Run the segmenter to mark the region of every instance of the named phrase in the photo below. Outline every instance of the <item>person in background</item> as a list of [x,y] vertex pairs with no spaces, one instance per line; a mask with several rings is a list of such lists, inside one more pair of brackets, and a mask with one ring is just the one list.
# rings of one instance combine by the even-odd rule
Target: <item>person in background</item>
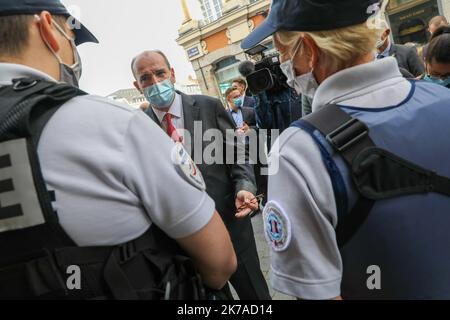
[[240,94],[243,98],[243,102],[242,106],[245,107],[255,108],[256,104],[256,102],[255,98],[250,95],[247,94],[247,84],[245,80],[241,78],[238,78],[232,81],[232,88],[238,89],[240,93]]
[[439,29],[441,27],[449,26],[449,23],[446,17],[444,16],[435,16],[430,21],[428,30],[430,33],[432,37],[438,28]]
[[243,104],[244,98],[239,90],[232,87],[225,92],[225,97],[228,104],[227,110],[230,115],[235,123],[239,133],[243,134],[247,134],[250,129],[256,129],[256,120],[254,108],[246,107]]
[[405,69],[414,76],[417,77],[423,74],[425,70],[425,67],[418,54],[416,48],[406,46],[392,43],[389,37],[391,33],[390,29],[386,22],[383,21],[383,27],[385,30],[378,41],[376,45],[377,51],[377,60],[382,59],[388,57],[393,57],[397,60],[399,67]]
[[[257,144],[257,154],[255,155],[249,155],[257,158],[252,159],[254,164],[254,170],[258,194],[263,194],[263,198],[261,200],[261,205],[265,204],[267,191],[267,176],[261,174],[261,170],[267,162],[267,159],[264,153],[260,152],[260,148],[265,144],[262,144],[260,139],[265,139],[265,135],[260,135],[260,129],[257,127],[255,110],[253,108],[245,107],[241,107],[243,98],[238,90],[231,87],[226,91],[225,96],[229,106],[227,110],[232,118],[238,129],[238,133],[243,135],[248,134],[253,129],[257,135],[257,139],[253,142]],[[261,212],[261,210],[255,210],[251,215],[251,217]],[[252,143],[252,140],[246,139],[249,149],[249,143]],[[239,126],[243,123],[242,127]]]
[[450,88],[450,27],[446,26],[435,30],[429,44],[426,60],[426,73],[423,77],[423,80]]
[[[437,29],[441,27],[449,26],[449,23],[445,16],[436,16],[431,19],[430,18],[428,30],[431,36],[432,37]],[[426,58],[429,44],[426,44],[422,49],[422,55],[423,61],[426,61]]]

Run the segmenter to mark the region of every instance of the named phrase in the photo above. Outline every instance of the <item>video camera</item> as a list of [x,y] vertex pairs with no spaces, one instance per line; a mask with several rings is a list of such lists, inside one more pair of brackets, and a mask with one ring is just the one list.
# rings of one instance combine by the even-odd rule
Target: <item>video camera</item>
[[252,56],[260,54],[262,59],[255,64],[249,61],[245,61],[240,64],[239,69],[240,73],[246,78],[250,90],[253,95],[257,95],[263,92],[271,93],[275,93],[288,88],[286,83],[287,79],[280,67],[280,61],[278,53],[265,56],[264,52],[268,48],[259,44],[258,46],[246,51],[246,53]]

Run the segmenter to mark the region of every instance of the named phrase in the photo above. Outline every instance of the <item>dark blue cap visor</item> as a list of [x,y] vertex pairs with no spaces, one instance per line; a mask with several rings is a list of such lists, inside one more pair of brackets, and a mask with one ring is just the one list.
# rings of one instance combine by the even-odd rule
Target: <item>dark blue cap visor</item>
[[99,43],[98,39],[82,24],[76,19],[73,17],[70,18],[73,19],[75,27],[71,30],[74,32],[75,36],[75,43],[77,46],[87,42]]
[[71,27],[76,37],[75,42],[77,46],[83,43],[90,42],[98,43],[99,42],[95,36],[82,24],[70,14],[66,7],[58,0],[0,0],[0,16],[23,15],[28,15],[39,14],[43,11],[47,11],[54,15],[64,16],[68,18],[69,27]]
[[277,31],[278,31],[276,27],[274,26],[273,25],[271,17],[270,16],[259,26],[246,38],[241,42],[241,48],[245,50],[255,47],[257,45],[265,39],[273,34]]

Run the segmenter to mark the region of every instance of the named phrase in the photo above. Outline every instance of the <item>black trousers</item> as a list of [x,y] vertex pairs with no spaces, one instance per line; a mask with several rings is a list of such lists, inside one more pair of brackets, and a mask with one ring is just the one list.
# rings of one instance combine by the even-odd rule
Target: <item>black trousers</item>
[[230,232],[237,256],[238,263],[237,270],[230,279],[230,282],[241,300],[271,300],[268,286],[261,269],[254,235],[250,217],[247,217],[239,221],[238,220],[240,234],[236,235],[235,233],[237,230]]

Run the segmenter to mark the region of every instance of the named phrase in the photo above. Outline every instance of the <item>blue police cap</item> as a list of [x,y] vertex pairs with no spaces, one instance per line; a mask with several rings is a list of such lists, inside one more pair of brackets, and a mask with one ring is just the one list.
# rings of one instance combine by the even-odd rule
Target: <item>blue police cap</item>
[[336,29],[364,23],[371,16],[381,9],[383,0],[272,0],[271,8],[268,16],[263,23],[250,34],[241,44],[242,49],[248,49],[253,47],[271,35],[278,31],[323,31]]
[[28,15],[38,14],[43,11],[47,11],[54,15],[61,15],[72,19],[74,28],[72,29],[76,36],[75,43],[79,45],[86,42],[91,42],[98,43],[97,39],[88,29],[69,13],[65,6],[58,0],[0,0],[0,16],[23,15]]

